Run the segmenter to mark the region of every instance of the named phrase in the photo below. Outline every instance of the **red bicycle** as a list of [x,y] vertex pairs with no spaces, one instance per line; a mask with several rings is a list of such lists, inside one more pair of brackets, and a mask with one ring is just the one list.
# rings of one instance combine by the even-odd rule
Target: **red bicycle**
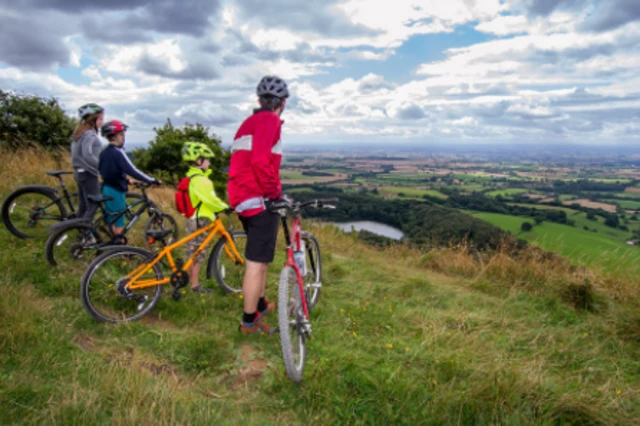
[[[280,274],[278,294],[278,320],[280,339],[286,373],[293,382],[301,382],[306,359],[306,340],[311,337],[311,325],[309,319],[309,313],[311,309],[317,302],[322,285],[321,280],[321,267],[320,248],[316,238],[311,234],[301,230],[301,210],[306,207],[321,208],[336,208],[332,203],[337,203],[337,199],[318,199],[310,201],[294,203],[290,200],[274,201],[269,208],[272,212],[278,213],[281,217],[285,237],[288,242],[285,265]],[[287,221],[289,213],[293,219],[290,233]]]

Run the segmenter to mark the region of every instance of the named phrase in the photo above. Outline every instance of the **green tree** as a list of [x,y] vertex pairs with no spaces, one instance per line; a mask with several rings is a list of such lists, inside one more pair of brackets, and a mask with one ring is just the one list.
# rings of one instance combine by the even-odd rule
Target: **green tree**
[[194,124],[188,123],[183,127],[175,127],[168,118],[166,122],[162,127],[154,128],[156,135],[154,140],[150,142],[149,147],[137,149],[133,152],[134,161],[138,167],[155,175],[165,183],[175,185],[186,175],[189,165],[181,160],[181,152],[184,142],[193,141],[205,143],[211,148],[215,155],[211,162],[211,173],[210,177],[214,184],[217,194],[222,197],[226,194],[227,176],[223,170],[229,165],[230,155],[229,151],[222,149],[220,139],[214,134],[209,134],[209,129],[198,123]]
[[61,147],[68,147],[71,141],[71,134],[76,124],[76,120],[66,115],[55,98],[48,99],[30,95],[21,95],[0,90],[0,146],[11,149],[17,149],[24,146],[36,144],[49,149]]
[[526,232],[527,232],[531,231],[533,227],[531,223],[529,222],[523,222],[521,225],[521,231]]

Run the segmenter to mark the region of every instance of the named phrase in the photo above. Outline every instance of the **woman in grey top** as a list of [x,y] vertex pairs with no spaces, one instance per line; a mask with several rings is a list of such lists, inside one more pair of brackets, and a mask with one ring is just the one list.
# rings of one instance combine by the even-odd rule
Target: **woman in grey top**
[[102,145],[97,133],[98,129],[102,126],[103,122],[104,109],[96,104],[91,103],[82,106],[78,109],[80,120],[74,131],[71,145],[72,165],[75,171],[74,175],[78,185],[79,197],[79,205],[77,215],[78,218],[83,218],[92,219],[97,208],[96,204],[88,200],[87,195],[100,195],[100,189],[98,179],[99,174],[98,169],[100,151]]

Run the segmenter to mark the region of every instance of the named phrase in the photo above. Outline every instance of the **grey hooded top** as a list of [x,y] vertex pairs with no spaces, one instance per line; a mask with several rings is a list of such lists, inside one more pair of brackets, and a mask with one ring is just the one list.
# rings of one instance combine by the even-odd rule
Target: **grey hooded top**
[[79,169],[88,172],[97,177],[98,175],[99,156],[102,146],[100,139],[99,139],[95,130],[92,129],[85,131],[77,141],[72,141],[71,145],[72,167],[77,170]]

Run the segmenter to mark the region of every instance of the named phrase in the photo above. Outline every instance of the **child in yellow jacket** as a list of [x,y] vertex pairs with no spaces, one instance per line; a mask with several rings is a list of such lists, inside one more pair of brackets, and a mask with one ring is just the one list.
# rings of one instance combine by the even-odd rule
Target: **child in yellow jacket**
[[[215,213],[228,209],[228,205],[217,197],[212,182],[208,177],[211,173],[209,159],[214,157],[214,154],[206,144],[198,142],[185,142],[182,151],[182,157],[184,161],[191,163],[191,167],[187,173],[189,179],[189,197],[192,205],[196,208],[196,212],[191,218],[187,219],[186,230],[188,235],[194,233],[199,229],[207,226],[215,220]],[[189,269],[189,274],[192,290],[197,293],[210,293],[212,289],[200,286],[198,278],[202,264],[206,259],[206,252],[202,251]],[[193,239],[187,243],[187,257],[190,258],[206,237],[206,232]]]

